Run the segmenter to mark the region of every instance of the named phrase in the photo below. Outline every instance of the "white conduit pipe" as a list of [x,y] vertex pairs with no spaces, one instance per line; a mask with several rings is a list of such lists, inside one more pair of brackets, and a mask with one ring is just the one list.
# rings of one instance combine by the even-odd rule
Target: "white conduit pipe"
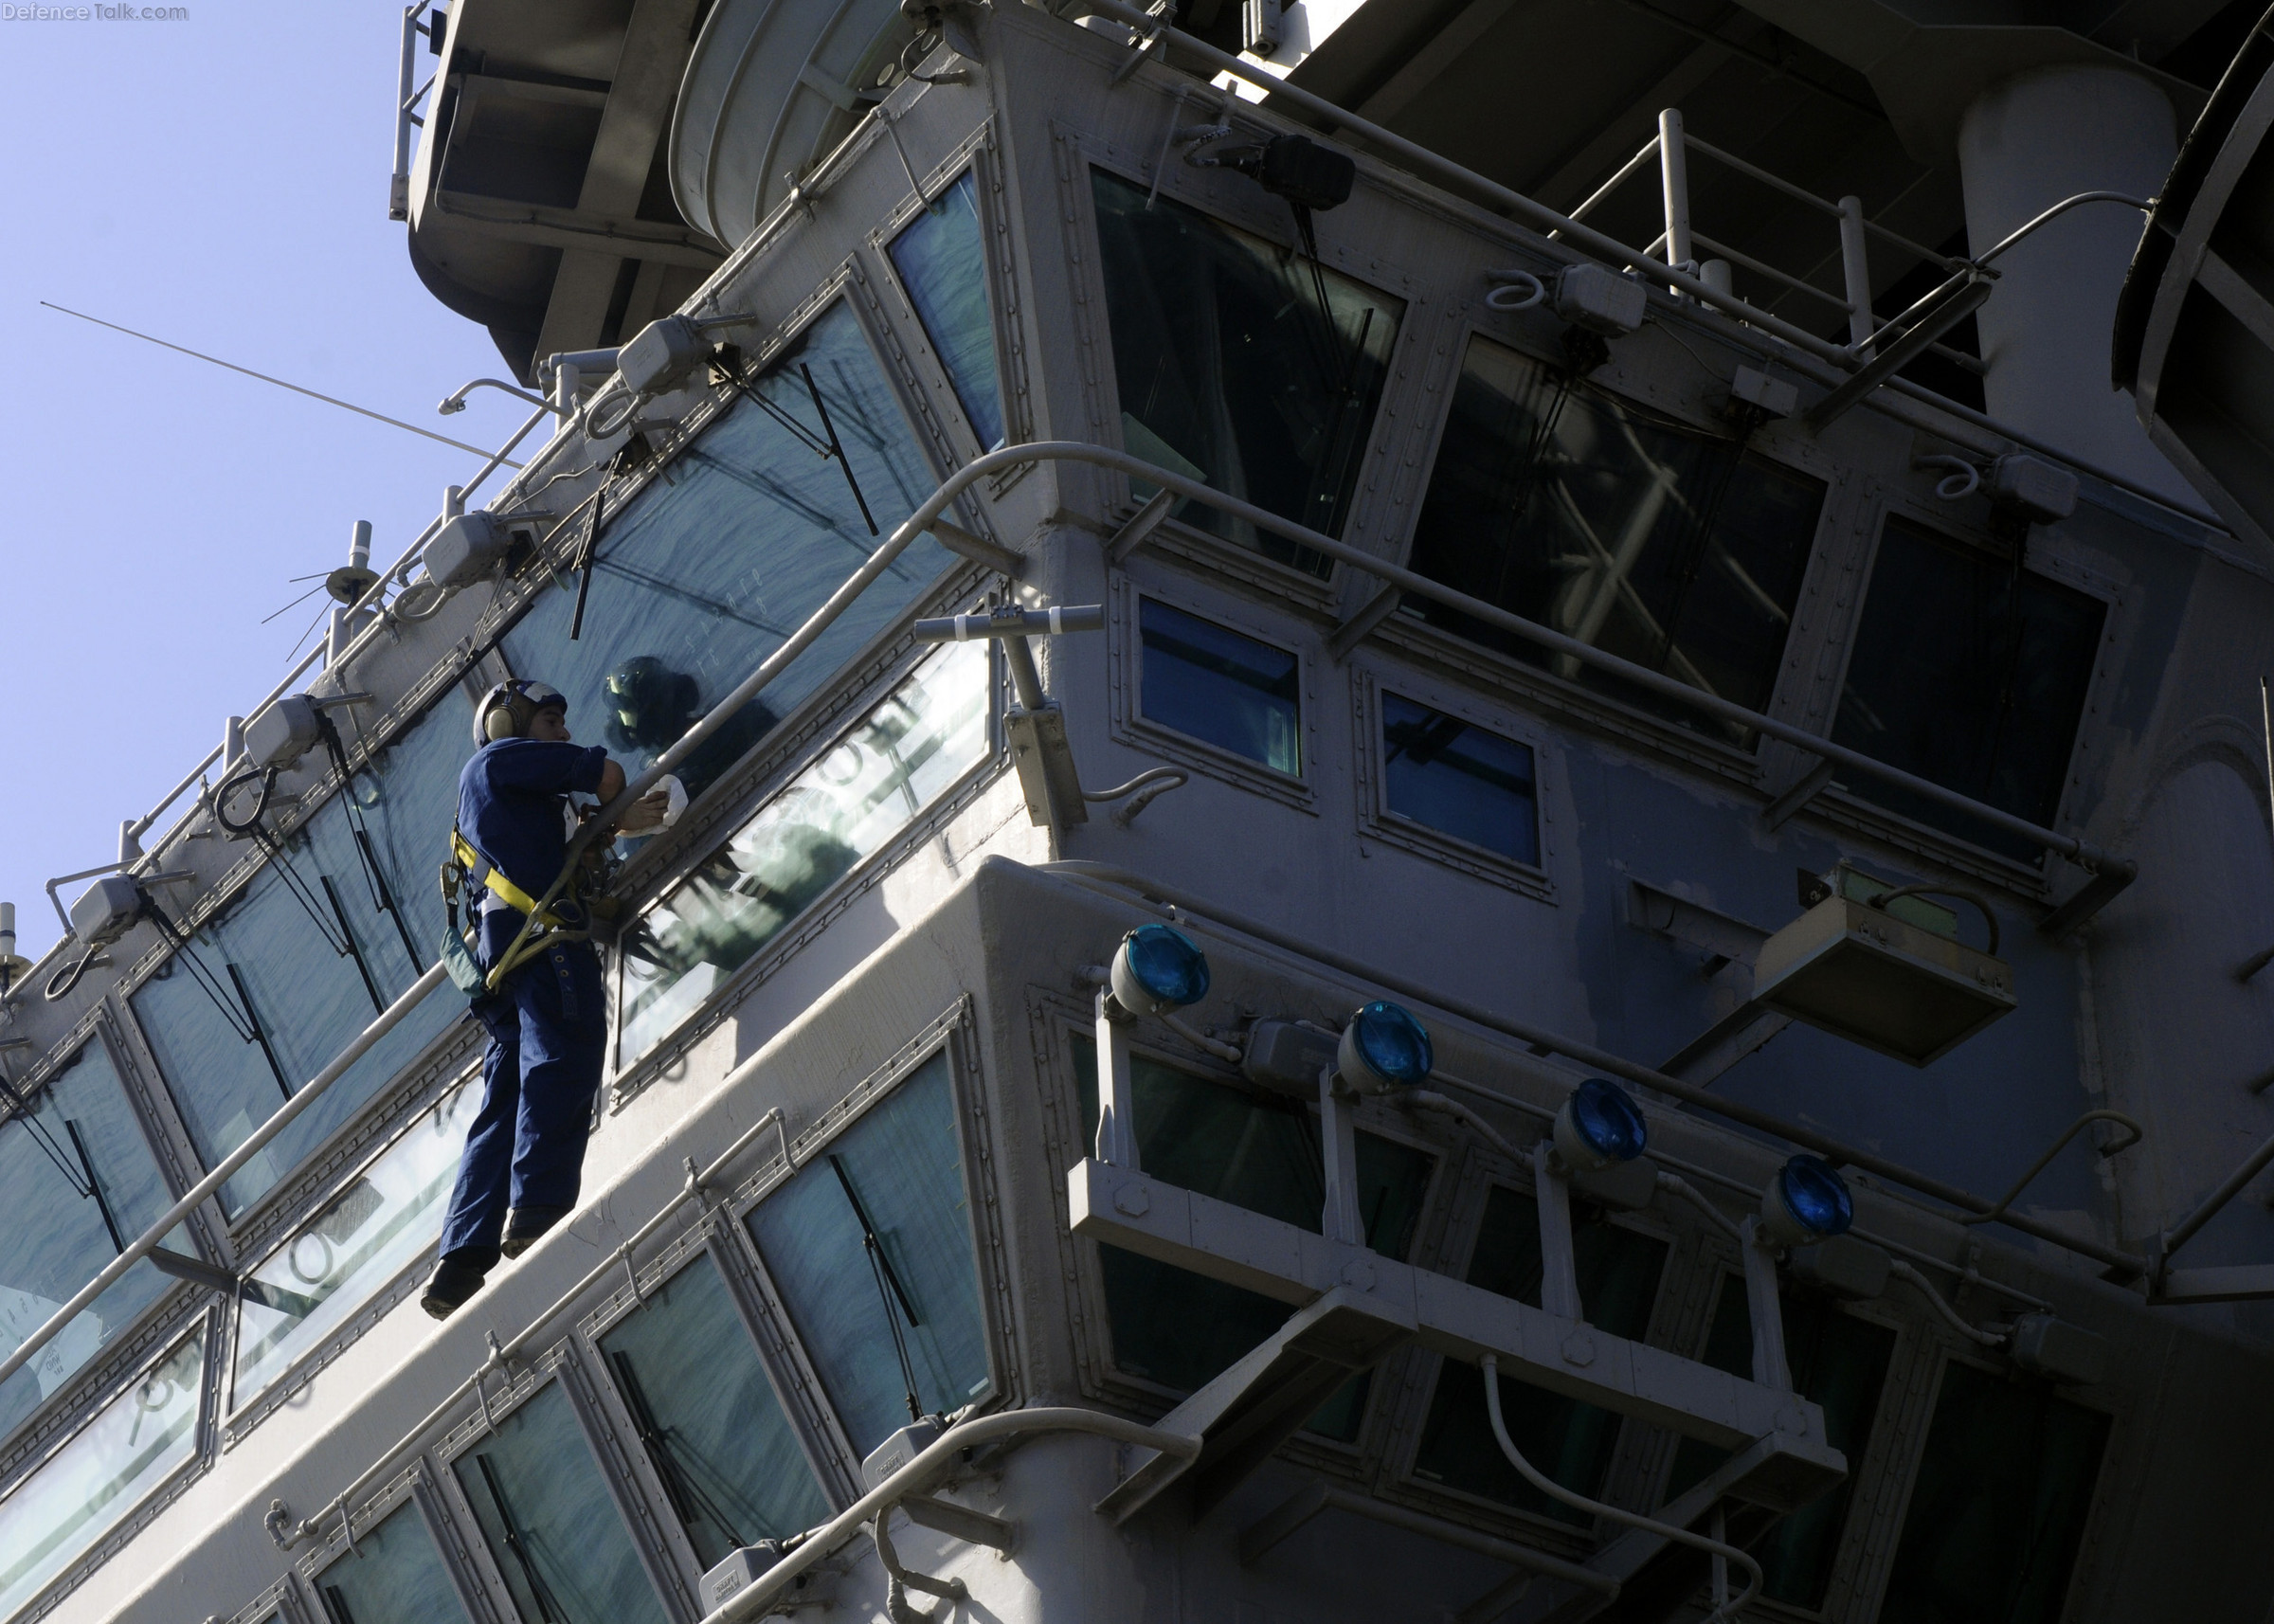
[[1906,1260],[1895,1259],[1890,1262],[1889,1272],[1893,1276],[1904,1280],[1923,1295],[1940,1317],[1957,1332],[1984,1346],[2003,1345],[2008,1340],[2007,1334],[1976,1327],[1961,1318],[1922,1272]]
[[1705,1624],[1729,1624],[1756,1598],[1762,1584],[1762,1572],[1757,1561],[1742,1549],[1691,1531],[1588,1498],[1553,1482],[1530,1464],[1516,1447],[1506,1427],[1499,1394],[1496,1356],[1486,1354],[1481,1362],[1486,1387],[1489,1420],[1495,1439],[1505,1457],[1536,1490],[1575,1508],[1609,1521],[1654,1534],[1737,1564],[1747,1575],[1745,1588],[1732,1600],[1716,1608]]

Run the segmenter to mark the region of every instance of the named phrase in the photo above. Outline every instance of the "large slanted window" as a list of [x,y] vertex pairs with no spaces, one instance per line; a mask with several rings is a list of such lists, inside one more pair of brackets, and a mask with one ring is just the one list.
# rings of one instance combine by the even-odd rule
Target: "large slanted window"
[[[97,1039],[0,1124],[0,1350],[11,1350],[28,1337],[171,1204],[170,1194],[106,1051]],[[109,1289],[0,1388],[0,1435],[7,1433],[104,1347],[170,1284],[154,1266],[142,1261]],[[190,1245],[178,1232],[171,1244],[187,1251]]]
[[[1322,1149],[1315,1118],[1301,1102],[1252,1092],[1134,1056],[1131,1066],[1141,1165],[1152,1177],[1319,1234],[1325,1200]],[[1099,1247],[1115,1364],[1125,1372],[1182,1392],[1200,1388],[1280,1327],[1290,1311],[1282,1302],[1111,1246]],[[1435,1159],[1417,1148],[1362,1130],[1356,1137],[1360,1205],[1370,1249],[1401,1261],[1411,1246]],[[1370,1378],[1362,1374],[1336,1392],[1311,1419],[1310,1430],[1345,1441],[1356,1438]],[[1097,1126],[1096,1057],[1093,1043],[1078,1039],[1073,1047],[1087,1144],[1093,1143]]]
[[[1788,1364],[1796,1391],[1824,1409],[1827,1441],[1847,1457],[1850,1475],[1832,1489],[1778,1523],[1765,1539],[1750,1547],[1763,1567],[1763,1596],[1812,1610],[1822,1603],[1894,1349],[1895,1332],[1847,1312],[1829,1298],[1792,1292],[1781,1298],[1781,1317]],[[1724,1276],[1704,1355],[1705,1363],[1751,1380],[1751,1324],[1746,1286],[1742,1274]],[[1697,1484],[1726,1456],[1695,1439],[1684,1439],[1677,1451],[1665,1498],[1671,1500]]]
[[683,1020],[727,977],[752,958],[854,867],[882,848],[990,753],[990,664],[984,643],[955,645],[931,657],[856,727],[774,795],[718,849],[640,917],[622,937],[619,1065],[628,1066]]
[[315,1581],[329,1624],[465,1624],[467,1614],[433,1536],[415,1504],[404,1504],[373,1527],[356,1532],[353,1553],[327,1568]]
[[[1348,512],[1404,303],[1313,262],[1100,170],[1092,171],[1125,450],[1323,533],[1338,534]],[[1185,502],[1177,517],[1322,577],[1331,569],[1327,559],[1198,503]]]
[[865,1455],[915,1415],[955,1411],[989,1391],[992,1378],[949,1059],[945,1053],[931,1058],[803,1165],[793,1179],[751,1212],[748,1226],[857,1453]]
[[9,1616],[117,1525],[195,1454],[206,1342],[202,1330],[175,1346],[143,1377],[108,1403],[88,1424],[0,1501],[0,1617]]
[[[1429,578],[1642,666],[1758,711],[1770,699],[1823,502],[1823,484],[1719,439],[1662,422],[1480,335],[1470,343],[1414,539],[1411,568]],[[1710,726],[1673,702],[1641,695],[1625,683],[1414,594],[1404,609],[1458,634],[1692,725]]]
[[922,324],[947,371],[966,417],[984,450],[998,448],[1006,439],[987,293],[986,259],[973,177],[968,171],[905,226],[890,246],[890,256]]
[[[2057,814],[2106,615],[2102,600],[2005,559],[1890,518],[1883,532],[1832,731],[1832,740],[2007,812],[2047,826]],[[2019,860],[2035,861],[2042,848],[1894,786],[1854,774],[1842,782],[1875,803]]]
[[[207,1164],[221,1161],[330,1061],[429,965],[443,921],[433,874],[455,814],[457,775],[470,753],[470,700],[454,689],[288,839],[226,911],[206,924],[130,1001],[178,1107]],[[415,1056],[464,1013],[460,1000],[430,996],[370,1051],[328,1092],[224,1185],[221,1198],[231,1217],[243,1211],[362,1107]],[[367,848],[376,860],[377,879],[365,863]],[[354,838],[360,821],[369,844]]]
[[639,1309],[602,1337],[599,1349],[666,1495],[706,1570],[739,1546],[788,1536],[825,1521],[831,1512],[714,1261],[700,1255],[663,1285],[648,1290]]
[[[514,672],[546,680],[569,697],[568,722],[579,743],[604,745],[633,770],[651,763],[772,653],[937,485],[853,313],[841,300],[814,322],[752,388],[773,410],[744,397],[604,527],[578,638],[571,640],[576,586],[546,592],[503,641]],[[677,769],[690,793],[698,795],[929,585],[949,560],[933,539],[920,536],[790,668]],[[843,448],[855,479],[827,455],[822,410]]]
[[666,1624],[667,1617],[576,1416],[572,1401],[557,1380],[546,1385],[455,1460],[452,1467],[522,1619],[569,1624]]
[[1879,1624],[2059,1624],[2092,1501],[2111,1421],[2106,1415],[2066,1399],[2043,1383],[2015,1381],[1954,1361],[1946,1365],[1881,1612]]
[[[1499,1451],[1489,1426],[1481,1376],[1473,1365],[1449,1361],[1443,1364],[1417,1454],[1414,1476],[1584,1526],[1585,1515],[1537,1491],[1522,1479]],[[1585,1496],[1598,1497],[1615,1447],[1620,1417],[1611,1411],[1503,1376],[1500,1391],[1507,1426],[1517,1448],[1548,1478]],[[1665,1241],[1575,1210],[1573,1235],[1577,1278],[1586,1322],[1612,1335],[1639,1341],[1647,1331],[1668,1250]],[[1536,1197],[1498,1185],[1490,1193],[1467,1276],[1470,1284],[1539,1307],[1543,1272]]]

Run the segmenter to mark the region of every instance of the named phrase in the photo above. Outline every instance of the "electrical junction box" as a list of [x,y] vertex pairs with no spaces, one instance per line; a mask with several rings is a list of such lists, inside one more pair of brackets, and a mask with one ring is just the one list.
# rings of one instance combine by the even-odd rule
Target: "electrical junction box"
[[1294,134],[1275,135],[1264,144],[1255,177],[1266,190],[1309,209],[1325,211],[1338,207],[1351,196],[1356,175],[1355,161],[1348,155]]
[[98,877],[73,904],[69,911],[72,933],[82,945],[91,947],[107,945],[122,937],[141,914],[143,896],[138,883],[130,875],[116,874]]
[[699,1587],[705,1615],[716,1612],[729,1598],[744,1590],[781,1561],[782,1552],[777,1542],[768,1540],[752,1546],[739,1547],[704,1575]]
[[314,700],[307,695],[292,695],[280,697],[246,723],[244,734],[245,752],[254,767],[283,769],[294,765],[320,740],[319,712]]
[[447,522],[424,550],[424,562],[427,577],[448,589],[461,588],[493,576],[503,564],[510,545],[510,535],[496,515],[484,510],[460,514]]
[[946,1422],[937,1416],[928,1416],[893,1433],[863,1460],[861,1471],[864,1488],[873,1489],[880,1485],[894,1472],[907,1465],[947,1431]]
[[1873,1300],[1885,1293],[1891,1271],[1891,1258],[1884,1249],[1850,1235],[1842,1235],[1807,1246],[1796,1248],[1790,1254],[1786,1268],[1796,1280],[1841,1297],[1860,1301]]
[[1568,323],[1610,337],[1631,334],[1643,324],[1647,302],[1641,281],[1593,263],[1569,265],[1555,278],[1550,300],[1556,315]]
[[[1880,910],[1854,893],[1858,889],[1893,889],[1841,869],[1841,888],[1769,938],[1755,961],[1754,1002],[1916,1066],[1924,1066],[2018,1006],[2009,965],[1956,939],[1956,915],[1929,902],[1927,911],[1904,908],[1919,898],[1904,897]],[[1939,915],[1951,921],[1948,932],[1915,922]]]
[[1336,1066],[1339,1041],[1335,1034],[1291,1020],[1275,1019],[1256,1021],[1245,1036],[1241,1073],[1252,1081],[1272,1089],[1315,1098],[1322,1071]]
[[2085,1385],[2099,1384],[2106,1377],[2106,1338],[2044,1313],[2024,1314],[2015,1324],[2009,1347],[2015,1364],[2023,1370],[2063,1382]]
[[711,357],[713,344],[691,318],[676,314],[649,323],[618,352],[617,370],[633,394],[645,397],[668,392]]
[[2011,454],[1995,459],[1988,475],[1989,496],[1994,505],[2020,513],[2035,523],[2050,523],[2068,517],[2074,511],[2079,487],[2075,474],[2024,454]]

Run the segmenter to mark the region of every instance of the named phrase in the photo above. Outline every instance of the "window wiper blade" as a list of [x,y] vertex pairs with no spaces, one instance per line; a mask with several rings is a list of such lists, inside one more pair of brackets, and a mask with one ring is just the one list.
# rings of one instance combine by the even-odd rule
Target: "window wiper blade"
[[801,361],[799,370],[827,436],[829,448],[839,463],[864,521],[873,536],[880,533],[829,416],[824,403],[808,367]]
[[347,954],[352,960],[376,1013],[384,1013],[387,1006],[353,933],[343,904],[331,875],[319,874],[319,880],[349,950]]
[[536,1603],[542,1624],[569,1624],[538,1571],[515,1515],[491,1463],[487,1453],[476,1454],[475,1459],[487,1489],[499,1515],[507,1548],[514,1555]]
[[241,1001],[253,1040],[261,1048],[275,1079],[287,1101],[293,1097],[290,1083],[256,1009],[239,966],[232,962],[225,961],[225,966]]
[[684,1526],[707,1520],[736,1547],[750,1543],[715,1500],[700,1484],[659,1424],[627,1350],[611,1350],[606,1357],[639,1436],[663,1484],[674,1512]]
[[0,1098],[4,1098],[11,1110],[7,1120],[21,1120],[35,1143],[39,1145],[74,1190],[83,1199],[89,1192],[81,1188],[69,1165],[62,1156],[61,1149],[44,1125],[38,1121],[29,1100],[11,1086],[4,1077],[0,1077]]
[[127,1249],[120,1229],[101,1190],[89,1151],[75,1121],[66,1118],[63,1125],[77,1154],[85,1182],[81,1199],[90,1197],[96,1201],[101,1219],[117,1254],[122,1254]]
[[911,1329],[920,1325],[911,1300],[890,1260],[839,1157],[833,1153],[827,1157],[859,1227],[904,1381],[905,1399],[912,1422],[921,1419],[923,1415],[911,1361],[899,1320],[893,1312],[895,1297]]

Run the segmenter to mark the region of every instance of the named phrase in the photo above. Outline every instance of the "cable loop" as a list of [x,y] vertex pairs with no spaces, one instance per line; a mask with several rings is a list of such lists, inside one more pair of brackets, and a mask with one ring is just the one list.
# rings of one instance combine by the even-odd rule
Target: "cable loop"
[[[1496,283],[1487,294],[1485,303],[1494,311],[1514,312],[1531,309],[1542,303],[1547,295],[1545,285],[1539,277],[1529,272],[1516,269],[1490,270],[1486,275]],[[1505,297],[1518,294],[1527,286],[1529,292],[1521,292],[1521,297]]]
[[1940,499],[1951,502],[1971,496],[1978,489],[1981,474],[1977,465],[1966,459],[1954,455],[1937,454],[1916,458],[1913,463],[1914,469],[1945,468],[1953,470],[1935,485],[1935,494]]

